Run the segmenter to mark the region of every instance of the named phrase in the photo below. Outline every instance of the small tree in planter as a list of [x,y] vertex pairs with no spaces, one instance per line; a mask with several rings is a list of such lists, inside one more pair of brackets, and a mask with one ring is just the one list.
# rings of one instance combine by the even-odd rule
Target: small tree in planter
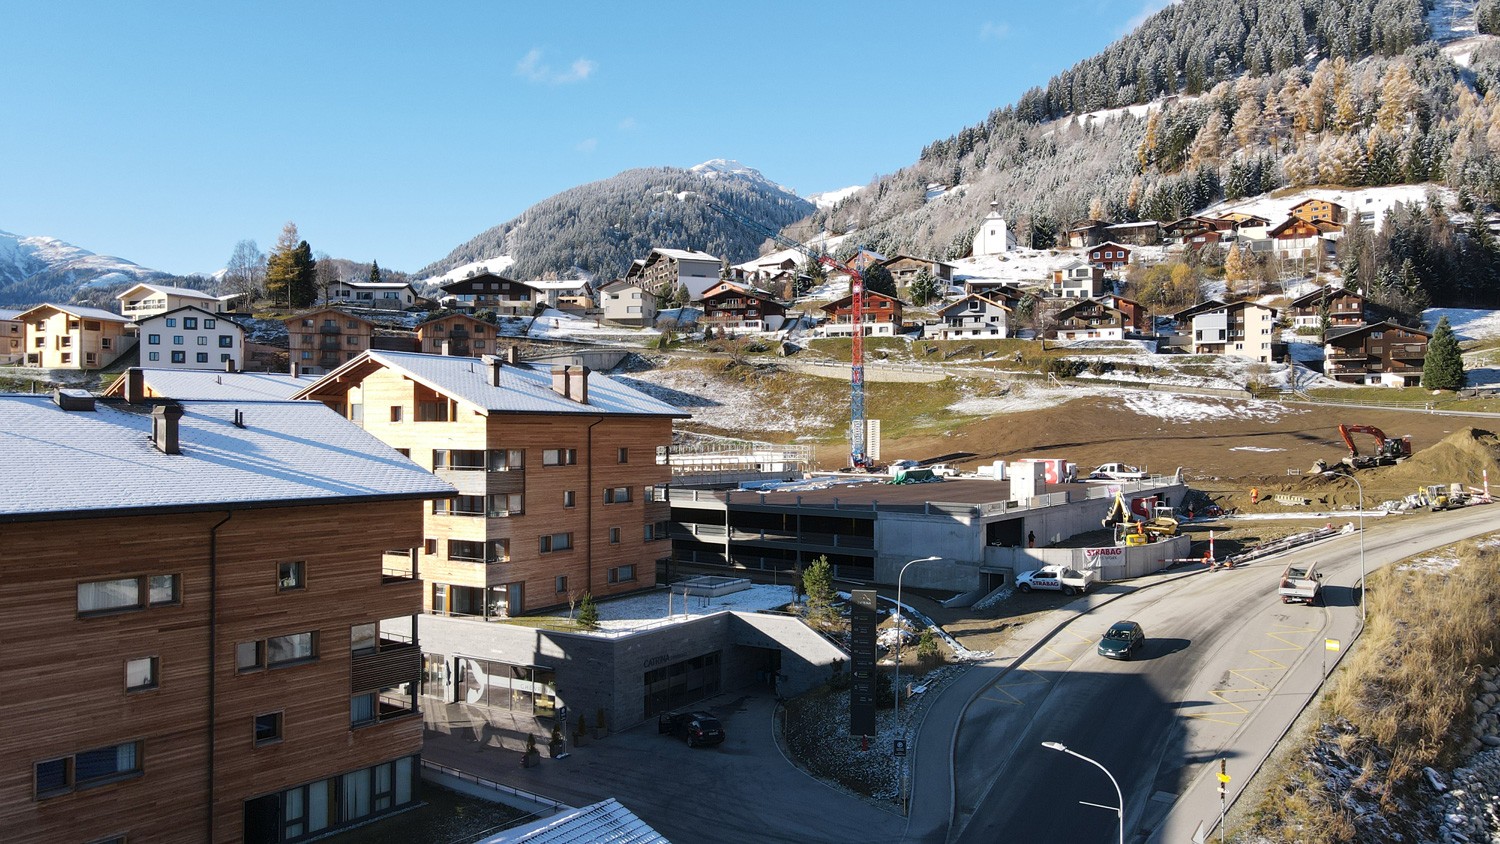
[[602,739],[608,735],[607,723],[604,708],[601,706],[596,709],[596,720],[593,729],[593,734],[596,739]]
[[565,739],[562,724],[555,721],[551,730],[551,736],[549,742],[549,751],[552,758],[557,758],[565,749]]
[[540,755],[536,743],[536,736],[528,733],[525,749],[522,756],[522,763],[523,767],[528,768],[537,766],[540,761]]
[[596,630],[599,626],[599,615],[592,594],[585,592],[579,604],[576,622],[579,627],[585,630]]
[[580,713],[574,736],[574,745],[580,747],[586,745],[588,738],[588,731],[585,714]]

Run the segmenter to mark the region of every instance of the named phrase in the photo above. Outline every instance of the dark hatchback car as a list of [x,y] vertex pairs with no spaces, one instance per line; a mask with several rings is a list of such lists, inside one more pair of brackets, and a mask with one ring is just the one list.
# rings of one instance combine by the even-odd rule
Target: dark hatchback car
[[721,722],[711,714],[703,711],[694,711],[685,713],[665,713],[659,716],[658,729],[661,734],[670,734],[684,738],[689,747],[714,746],[722,743],[726,737]]
[[1115,659],[1129,660],[1144,647],[1145,636],[1141,627],[1137,622],[1127,620],[1114,623],[1105,633],[1098,644],[1097,651],[1100,656]]

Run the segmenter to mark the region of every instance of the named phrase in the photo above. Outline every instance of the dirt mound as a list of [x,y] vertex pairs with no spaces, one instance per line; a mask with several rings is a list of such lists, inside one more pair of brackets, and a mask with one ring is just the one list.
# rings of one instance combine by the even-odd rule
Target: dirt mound
[[1430,447],[1419,450],[1401,464],[1379,470],[1383,481],[1397,484],[1405,482],[1414,489],[1419,485],[1457,482],[1476,487],[1482,483],[1483,473],[1487,470],[1491,479],[1500,484],[1500,437],[1490,431],[1469,427],[1457,431]]

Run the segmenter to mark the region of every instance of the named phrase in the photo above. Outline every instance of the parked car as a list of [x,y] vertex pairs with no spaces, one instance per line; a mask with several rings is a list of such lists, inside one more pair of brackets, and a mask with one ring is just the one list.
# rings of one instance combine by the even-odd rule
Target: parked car
[[1138,480],[1149,477],[1149,473],[1142,468],[1123,463],[1107,463],[1098,467],[1090,473],[1089,480],[1111,480],[1115,481]]
[[692,711],[684,713],[663,713],[658,720],[658,730],[660,734],[671,734],[685,739],[689,747],[714,746],[722,743],[725,739],[725,733],[721,722],[710,713],[702,711]]
[[1133,621],[1126,620],[1114,623],[1104,634],[1097,647],[1098,654],[1106,658],[1128,660],[1144,647],[1145,636],[1143,630],[1139,624]]
[[1035,589],[1058,591],[1070,596],[1079,593],[1086,593],[1097,577],[1097,572],[1092,570],[1078,571],[1059,565],[1049,565],[1036,570],[1023,572],[1016,577],[1016,588],[1025,594]]

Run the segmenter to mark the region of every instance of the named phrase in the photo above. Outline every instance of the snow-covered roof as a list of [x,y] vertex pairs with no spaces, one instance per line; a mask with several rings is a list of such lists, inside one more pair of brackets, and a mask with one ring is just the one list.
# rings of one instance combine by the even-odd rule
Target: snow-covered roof
[[[197,510],[399,498],[434,498],[453,494],[452,487],[318,402],[269,402],[251,405],[232,402],[185,402],[179,425],[180,454],[164,454],[151,443],[152,418],[148,409],[100,399],[94,411],[63,409],[46,396],[0,395],[0,450],[12,464],[32,467],[12,475],[0,503],[0,521],[99,516],[166,509]],[[235,411],[243,411],[243,428],[235,424]]]
[[608,842],[612,844],[671,844],[668,840],[612,797],[579,809],[572,809],[524,826],[514,828],[482,840],[479,844],[582,844],[586,842]]
[[[157,396],[180,401],[225,401],[246,402],[289,401],[293,394],[316,381],[317,376],[303,376],[295,378],[287,374],[255,372],[230,372],[207,370],[191,370],[156,368],[143,368],[144,385]],[[106,396],[124,397],[126,377],[122,375],[104,392]]]
[[324,383],[333,384],[348,373],[374,365],[392,368],[438,392],[459,400],[487,413],[510,413],[657,416],[689,418],[689,414],[603,375],[591,373],[588,382],[588,403],[584,404],[565,397],[553,390],[551,367],[528,364],[505,364],[500,367],[500,385],[496,386],[489,383],[490,357],[476,358],[378,350],[369,350],[295,394],[295,398],[312,398]]
[[196,298],[208,301],[217,301],[218,297],[205,291],[150,283],[139,283],[118,294],[115,298],[120,301],[125,301],[136,291],[143,288],[158,293],[171,296]]
[[342,281],[338,283],[353,289],[378,290],[396,290],[412,288],[411,283],[401,282],[375,282],[351,280],[352,281]]
[[19,310],[0,309],[0,320],[16,320],[23,312]]
[[653,248],[652,253],[678,260],[689,260],[719,262],[719,258],[709,253],[700,251],[663,248]]
[[184,311],[192,311],[202,315],[207,318],[219,320],[234,328],[244,331],[244,328],[237,323],[221,314],[215,313],[193,305],[185,305],[177,308],[147,317],[140,320],[140,324],[143,326],[180,313]]
[[1106,228],[1111,229],[1124,229],[1137,228],[1156,227],[1161,224],[1156,221],[1141,221],[1128,223],[1111,224]]
[[590,286],[590,281],[586,279],[551,279],[547,280],[526,280],[525,284],[537,290],[570,291],[581,291],[586,292]]
[[131,321],[119,314],[97,308],[73,305],[60,305],[52,303],[44,303],[22,312],[17,318],[21,318],[43,308],[50,308],[83,319],[90,319],[123,323],[127,323]]

